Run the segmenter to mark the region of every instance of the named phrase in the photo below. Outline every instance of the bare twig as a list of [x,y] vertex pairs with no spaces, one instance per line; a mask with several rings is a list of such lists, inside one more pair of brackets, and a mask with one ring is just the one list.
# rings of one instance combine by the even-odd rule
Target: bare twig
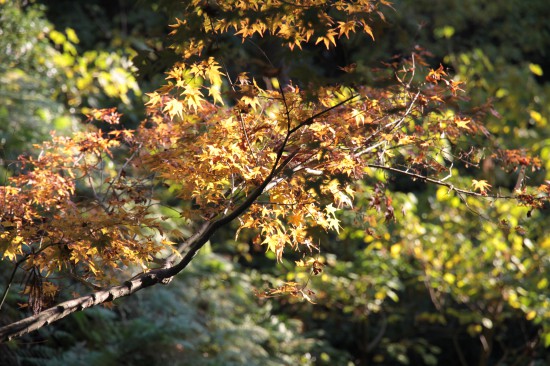
[[502,195],[498,194],[494,195],[485,194],[468,190],[462,189],[456,187],[452,184],[439,179],[432,178],[419,174],[408,171],[403,170],[388,166],[376,164],[367,164],[368,167],[380,169],[404,175],[406,175],[419,180],[431,183],[449,188],[450,191],[454,191],[460,194],[469,196],[473,196],[483,198],[506,199],[515,199],[516,197],[509,195]]
[[0,301],[0,310],[1,310],[12,284],[17,270],[22,263],[28,259],[28,256],[25,256],[25,257],[16,262],[12,271],[9,279],[5,289],[2,295],[2,297]]

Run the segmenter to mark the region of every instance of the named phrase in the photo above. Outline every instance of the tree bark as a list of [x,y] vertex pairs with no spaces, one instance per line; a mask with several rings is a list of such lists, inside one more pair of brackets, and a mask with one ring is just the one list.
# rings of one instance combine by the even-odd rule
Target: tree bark
[[123,285],[116,286],[81,297],[64,302],[34,315],[0,328],[0,343],[11,340],[11,339],[31,332],[63,318],[72,313],[107,302],[113,301],[118,298],[130,295],[144,288],[154,285],[163,281],[162,275],[158,275],[154,272],[150,272],[131,280],[125,281]]

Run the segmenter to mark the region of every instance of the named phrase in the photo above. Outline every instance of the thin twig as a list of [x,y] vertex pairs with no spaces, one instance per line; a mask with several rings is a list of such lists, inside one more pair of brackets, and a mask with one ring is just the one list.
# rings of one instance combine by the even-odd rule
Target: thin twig
[[335,109],[345,104],[358,97],[359,97],[359,93],[354,95],[336,104],[335,105],[323,110],[308,118],[290,130],[290,134],[294,133],[295,132],[303,127],[311,124],[319,117],[334,109]]
[[449,188],[449,190],[454,191],[461,194],[483,198],[506,199],[515,199],[516,197],[508,195],[491,195],[475,192],[468,190],[457,188],[452,184],[436,179],[432,178],[419,174],[395,168],[388,166],[376,164],[367,164],[368,167],[380,169],[392,172],[409,176],[419,180],[431,183]]
[[17,262],[15,264],[5,289],[2,295],[2,297],[0,301],[0,311],[2,307],[7,297],[7,296],[12,284],[17,270],[22,263],[27,260],[29,256],[25,256],[25,257],[21,259]]
[[[367,138],[366,142],[372,139],[378,135],[383,131],[389,129],[390,132],[395,130],[401,126],[405,120],[407,116],[411,113],[413,107],[417,99],[420,94],[420,91],[418,91],[413,98],[402,116],[396,120],[389,123],[384,126],[376,131]],[[373,150],[385,142],[380,142],[376,144],[371,146],[355,154],[356,158]]]

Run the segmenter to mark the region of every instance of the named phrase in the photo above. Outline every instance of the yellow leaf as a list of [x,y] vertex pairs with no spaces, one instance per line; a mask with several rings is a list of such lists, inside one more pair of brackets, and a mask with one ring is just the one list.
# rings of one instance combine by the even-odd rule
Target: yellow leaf
[[219,70],[222,68],[216,63],[212,57],[210,57],[208,61],[209,65],[209,67],[207,67],[205,71],[205,75],[213,86],[221,86],[222,82],[222,77],[221,79],[222,74]]
[[453,284],[454,284],[456,280],[456,276],[454,274],[450,273],[445,273],[443,277],[444,281],[452,285]]
[[373,35],[372,28],[366,24],[366,22],[363,23],[363,28],[366,33],[373,39],[371,40],[375,40],[374,33]]
[[196,111],[201,107],[201,104],[204,99],[202,98],[202,94],[199,89],[195,87],[190,84],[187,84],[183,93],[181,94],[185,96],[185,102],[186,100],[188,106]]
[[21,236],[15,236],[12,240],[11,244],[14,245],[18,245],[23,242],[24,238]]
[[219,104],[223,106],[224,104],[223,100],[221,96],[220,87],[218,86],[213,86],[208,89],[209,91],[209,97],[210,95],[213,99],[215,104],[217,101]]
[[472,182],[472,187],[476,190],[480,191],[481,193],[485,193],[487,190],[491,188],[491,185],[485,180],[477,180],[473,179]]
[[470,129],[468,125],[469,124],[471,120],[467,118],[460,118],[456,117],[454,121],[458,128]]
[[307,262],[306,264],[303,260],[298,260],[300,261],[295,261],[296,266],[299,267],[305,267],[307,266]]
[[317,41],[314,43],[317,44],[321,42],[323,42],[324,43],[326,48],[328,49],[330,48],[330,44],[332,44],[335,46],[336,46],[336,42],[335,35],[337,35],[337,33],[335,31],[331,30],[329,30],[325,36],[318,37]]
[[272,251],[270,252],[276,253],[277,249],[280,245],[280,239],[278,235],[269,235],[271,236],[266,237],[263,242],[262,244],[267,244],[267,251]]
[[67,28],[65,31],[70,42],[77,44],[79,43],[79,39],[75,31],[71,28]]
[[167,239],[162,239],[161,242],[162,245],[170,246],[176,244],[176,243]]
[[332,203],[325,207],[325,211],[326,211],[328,215],[330,215],[334,216],[338,209],[335,207],[334,207]]
[[353,21],[344,22],[340,21],[338,22],[339,26],[338,27],[340,30],[338,36],[339,37],[340,37],[345,34],[348,39],[349,37],[349,33],[350,31],[353,32],[355,31],[355,21],[351,20]]
[[183,106],[181,102],[176,99],[170,99],[172,100],[168,101],[163,109],[163,112],[165,112],[169,114],[169,115],[172,119],[176,116],[180,117],[178,118],[183,118]]
[[402,249],[402,246],[399,244],[393,244],[390,249],[391,255],[393,258],[397,258],[399,255]]
[[304,220],[303,216],[298,214],[293,214],[288,218],[288,222],[293,225],[296,226],[298,226],[302,224]]
[[332,229],[339,233],[340,227],[341,229],[340,222],[336,217],[328,217],[327,220],[328,225],[328,229]]
[[42,290],[43,296],[53,298],[57,292],[58,290],[58,286],[51,282],[45,281],[42,284]]
[[543,71],[540,65],[531,63],[529,65],[529,69],[533,74],[537,76],[541,76],[543,75]]
[[160,104],[161,98],[161,96],[156,92],[152,92],[154,93],[146,93],[145,95],[149,97],[150,98],[149,101],[146,102],[145,105],[155,106],[158,104]]

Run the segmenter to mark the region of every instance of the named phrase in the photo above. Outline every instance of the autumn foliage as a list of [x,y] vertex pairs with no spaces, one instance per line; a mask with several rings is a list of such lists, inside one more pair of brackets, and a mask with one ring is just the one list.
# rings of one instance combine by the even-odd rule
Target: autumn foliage
[[[269,38],[299,55],[305,47],[330,50],[338,45],[339,40],[363,32],[375,38],[369,23],[381,17],[377,7],[390,5],[385,1],[184,1],[187,18],[174,20],[171,37],[186,40],[174,44],[182,59],[168,71],[165,84],[147,96],[147,117],[136,130],[121,128],[120,115],[115,109],[93,111],[84,130],[71,136],[58,136],[36,147],[36,153],[21,156],[15,172],[0,189],[0,246],[3,258],[13,263],[14,269],[27,271],[26,292],[35,315],[54,302],[60,289],[58,282],[48,278],[54,274],[64,274],[96,291],[109,291],[117,283],[119,269],[140,268],[129,283],[129,292],[120,291],[120,297],[155,283],[168,282],[173,275],[184,269],[199,249],[219,227],[236,221],[237,231],[248,230],[281,262],[285,250],[305,253],[305,258],[296,264],[311,268],[315,275],[322,271],[322,263],[315,261],[318,244],[312,239],[311,230],[340,231],[339,209],[354,210],[354,181],[376,178],[377,172],[401,174],[416,180],[448,187],[448,195],[511,198],[537,209],[548,199],[549,185],[527,188],[523,183],[510,197],[499,196],[485,180],[473,180],[471,186],[454,186],[454,180],[458,173],[453,164],[476,168],[483,156],[470,142],[490,137],[480,118],[486,112],[461,110],[463,94],[460,81],[440,64],[432,68],[425,59],[428,54],[419,48],[373,72],[376,78],[371,86],[345,82],[315,87],[280,75],[253,75],[248,69],[237,70],[226,66],[230,62],[214,50],[231,37],[243,43]],[[493,158],[504,161],[510,171],[539,168],[541,162],[518,151],[498,151]],[[193,233],[189,236],[183,228],[168,228],[155,208],[163,203],[169,191],[170,198],[182,202],[175,215]],[[371,190],[371,208],[383,213],[387,222],[395,219],[392,199],[381,182]],[[311,300],[311,294],[292,281],[268,294],[290,293]],[[272,62],[258,45],[259,58],[269,65]],[[112,300],[119,296],[113,293],[89,305]],[[12,330],[1,332],[4,339],[15,334]],[[340,70],[353,73],[353,67],[342,65]],[[364,223],[372,223],[367,215],[360,215]],[[137,285],[135,279],[148,279]],[[74,306],[75,311],[88,306]]]

